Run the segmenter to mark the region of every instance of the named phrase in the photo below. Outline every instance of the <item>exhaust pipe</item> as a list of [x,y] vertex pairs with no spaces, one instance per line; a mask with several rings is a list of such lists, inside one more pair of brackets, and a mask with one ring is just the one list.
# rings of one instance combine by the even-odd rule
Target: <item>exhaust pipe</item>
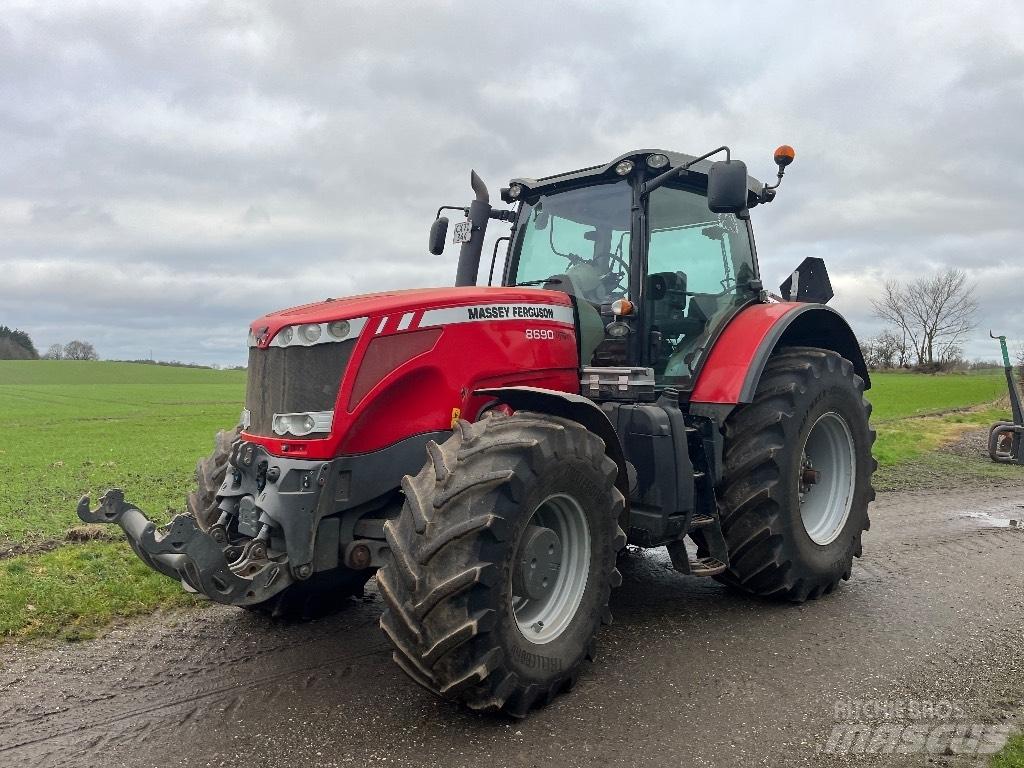
[[470,240],[461,245],[455,286],[469,286],[476,285],[485,233],[492,209],[489,203],[489,193],[485,184],[475,171],[471,170],[471,185],[476,197],[470,204],[468,217],[472,228]]

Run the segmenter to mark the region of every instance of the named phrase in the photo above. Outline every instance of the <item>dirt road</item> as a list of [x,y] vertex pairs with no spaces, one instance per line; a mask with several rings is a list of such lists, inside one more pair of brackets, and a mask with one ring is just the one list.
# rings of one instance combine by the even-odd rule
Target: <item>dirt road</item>
[[1009,524],[1024,517],[1024,487],[966,493],[885,494],[872,507],[873,526],[851,580],[832,596],[801,606],[779,605],[738,597],[714,582],[680,576],[661,553],[630,554],[623,564],[625,582],[613,597],[614,625],[601,634],[601,654],[574,691],[525,721],[475,716],[429,696],[399,673],[376,623],[382,605],[371,584],[365,601],[327,620],[282,628],[240,611],[216,607],[171,615],[116,630],[100,640],[55,648],[5,648],[0,675],[0,766],[392,765],[397,766],[615,765],[700,766],[769,765],[974,765],[957,752],[972,752],[972,743],[932,743],[908,754],[864,755],[835,735],[847,723],[881,725],[1002,725],[1019,716],[1024,706],[1024,529]]

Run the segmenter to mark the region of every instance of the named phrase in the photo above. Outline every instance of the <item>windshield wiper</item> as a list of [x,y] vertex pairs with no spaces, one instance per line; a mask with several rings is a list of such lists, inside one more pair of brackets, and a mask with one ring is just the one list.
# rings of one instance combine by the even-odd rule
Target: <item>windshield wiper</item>
[[534,280],[516,283],[515,286],[527,286],[545,284],[549,283],[556,284],[560,284],[564,281],[558,278],[546,278],[544,279]]

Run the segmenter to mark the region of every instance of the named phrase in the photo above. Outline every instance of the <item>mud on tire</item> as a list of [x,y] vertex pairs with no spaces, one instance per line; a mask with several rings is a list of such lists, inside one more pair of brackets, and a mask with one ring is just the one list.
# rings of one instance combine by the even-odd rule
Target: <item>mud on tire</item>
[[[875,436],[868,423],[872,405],[863,398],[864,382],[854,371],[852,363],[833,352],[816,348],[795,347],[778,350],[769,361],[761,377],[753,402],[734,412],[725,424],[724,476],[719,495],[722,525],[730,555],[730,569],[716,578],[729,585],[754,594],[799,602],[831,592],[840,581],[850,579],[853,557],[862,555],[861,534],[869,528],[868,506],[875,496],[870,480],[876,465],[870,453]],[[812,429],[825,414],[836,414],[846,425],[852,442],[853,488],[848,514],[832,540],[820,545],[813,540],[802,520],[800,479],[805,444]]]
[[[417,476],[403,479],[406,502],[399,517],[384,526],[393,561],[378,572],[378,587],[386,603],[380,625],[395,645],[394,660],[415,681],[436,694],[461,701],[475,710],[502,711],[520,718],[574,684],[585,659],[594,657],[597,630],[612,619],[608,607],[610,590],[622,581],[614,563],[626,539],[618,524],[624,501],[614,484],[617,466],[605,453],[602,440],[575,422],[542,414],[520,412],[510,417],[495,415],[474,424],[460,422],[449,441],[428,444],[429,460]],[[517,623],[512,587],[520,544],[532,515],[555,493],[574,498],[590,532],[585,588],[564,630],[540,644],[528,639]]]

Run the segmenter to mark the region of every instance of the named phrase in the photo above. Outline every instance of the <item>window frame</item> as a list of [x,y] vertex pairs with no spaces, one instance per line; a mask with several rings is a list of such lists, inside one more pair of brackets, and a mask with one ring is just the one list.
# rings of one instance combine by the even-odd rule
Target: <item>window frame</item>
[[[623,180],[598,182],[603,183],[628,183],[632,193],[628,282],[628,293],[636,309],[634,332],[629,335],[627,364],[654,367],[649,325],[650,305],[645,296],[645,278],[649,270],[650,225],[649,216],[649,195],[642,195],[642,185],[655,174],[641,167],[640,172],[634,172]],[[513,275],[517,278],[521,249],[518,239],[527,218],[522,214],[527,201],[523,200],[517,204],[516,216],[510,235],[509,248],[502,276],[502,286],[514,286]],[[752,290],[746,302],[737,302],[731,312],[724,313],[715,323],[709,326],[705,349],[710,349],[727,325],[748,306],[763,301],[762,295]],[[754,280],[761,280],[757,248],[749,211],[736,215],[746,228]],[[696,194],[706,198],[706,177],[702,175],[696,183],[685,177],[669,182],[666,186]],[[701,355],[685,388],[675,384],[660,383],[655,387],[658,392],[671,385],[681,390],[684,401],[695,386],[709,354]],[[551,189],[547,194],[554,194],[596,185],[591,178],[581,183],[561,185]]]
[[[527,205],[534,206],[524,199],[517,204],[516,211],[516,217],[510,232],[508,251],[502,276],[502,287],[514,287],[519,277],[518,272],[522,249],[522,244],[519,239],[521,235],[525,237],[524,229],[529,216],[524,216],[523,211]],[[594,183],[581,183],[557,187],[537,195],[538,199],[545,196],[565,193],[585,188],[618,184],[629,184],[635,205],[636,184],[632,177],[624,178],[620,177],[615,179],[609,179]],[[629,229],[630,241],[630,249],[628,257],[628,262],[631,269],[633,257],[633,227]],[[632,269],[629,270],[627,292],[631,290],[632,282]]]

